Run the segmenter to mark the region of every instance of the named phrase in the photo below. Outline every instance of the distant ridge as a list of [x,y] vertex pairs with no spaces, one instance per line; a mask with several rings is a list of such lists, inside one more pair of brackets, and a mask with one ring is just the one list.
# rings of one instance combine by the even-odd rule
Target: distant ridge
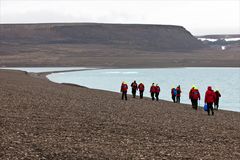
[[239,38],[240,36],[240,34],[214,34],[212,35],[207,35],[197,36],[195,37],[202,38],[214,38],[218,39],[225,38]]
[[212,35],[196,36],[196,38],[197,38],[202,41],[203,41],[203,43],[209,46],[217,48],[221,48],[223,46],[227,46],[228,50],[229,48],[238,47],[240,46],[240,34],[219,34],[217,35]]
[[23,44],[78,44],[109,45],[115,47],[131,49],[143,50],[158,51],[184,51],[200,49],[205,47],[203,43],[196,38],[188,31],[184,27],[180,26],[168,25],[156,25],[134,24],[111,24],[89,23],[48,23],[44,24],[0,24],[0,44],[10,44],[14,43]]

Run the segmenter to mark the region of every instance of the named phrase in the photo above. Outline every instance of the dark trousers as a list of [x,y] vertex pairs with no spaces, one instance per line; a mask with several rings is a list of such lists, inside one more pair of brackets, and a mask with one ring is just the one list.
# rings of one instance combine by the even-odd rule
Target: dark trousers
[[180,96],[176,96],[176,103],[180,103]]
[[192,102],[192,107],[197,110],[198,104],[198,100],[196,99],[197,100],[193,99],[191,100]]
[[156,99],[154,97],[154,92],[151,92],[151,93],[152,100]]
[[172,99],[175,104],[176,102],[176,96],[174,95],[172,95]]
[[215,104],[214,102],[214,106],[217,110],[219,106],[219,99],[216,99]]
[[122,101],[125,97],[125,100],[127,100],[127,91],[122,91]]
[[140,93],[140,99],[144,98],[143,97],[143,92],[145,91],[139,91]]
[[193,99],[191,98],[192,109],[194,107],[193,104]]
[[134,99],[136,96],[136,89],[132,89],[132,94]]
[[158,101],[159,99],[159,93],[155,93],[156,100]]
[[208,108],[207,112],[208,110],[208,115],[210,115],[210,109],[212,113],[213,116],[214,114],[213,107],[213,103],[207,103]]

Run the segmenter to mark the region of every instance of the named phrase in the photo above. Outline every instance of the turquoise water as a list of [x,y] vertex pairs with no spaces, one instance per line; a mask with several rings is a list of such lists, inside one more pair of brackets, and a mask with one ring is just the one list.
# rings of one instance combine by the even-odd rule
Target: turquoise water
[[[203,106],[204,102],[204,96],[207,86],[210,85],[215,89],[217,89],[221,92],[222,96],[220,99],[220,109],[227,110],[236,111],[240,112],[240,68],[154,68],[150,69],[110,69],[92,70],[84,71],[66,72],[56,73],[48,75],[49,79],[57,83],[72,83],[84,86],[91,88],[112,91],[119,92],[121,83],[122,81],[126,81],[130,85],[133,80],[144,83],[146,87],[146,92],[145,90],[144,96],[150,97],[149,91],[151,82],[158,83],[161,88],[160,98],[166,100],[171,101],[171,97],[170,90],[172,86],[176,87],[177,85],[181,85],[182,91],[181,103],[191,104],[188,98],[188,93],[192,85],[198,86],[201,94],[201,98],[200,105]],[[21,68],[0,68],[3,69],[8,69],[19,70],[38,73],[41,72],[62,71],[71,70],[92,69],[94,68],[74,67],[34,67],[28,68],[25,67]],[[129,89],[129,95],[131,92]]]
[[[181,85],[182,91],[181,103],[191,104],[188,95],[189,91],[192,85],[198,86],[201,96],[200,106],[204,106],[204,101],[205,91],[209,85],[213,87],[213,89],[218,89],[222,95],[220,99],[220,109],[227,110],[236,111],[240,112],[240,68],[160,68],[154,68],[152,69],[106,69],[96,70],[82,71],[55,73],[47,76],[51,81],[59,83],[72,83],[84,86],[91,88],[112,91],[119,92],[121,83],[122,81],[126,81],[129,86],[134,79],[138,82],[136,83],[143,82],[146,88],[144,96],[150,97],[149,91],[151,83],[158,83],[161,88],[160,99],[171,101],[171,96],[170,91],[172,86],[176,87],[177,85]],[[127,93],[131,94],[130,89]]]

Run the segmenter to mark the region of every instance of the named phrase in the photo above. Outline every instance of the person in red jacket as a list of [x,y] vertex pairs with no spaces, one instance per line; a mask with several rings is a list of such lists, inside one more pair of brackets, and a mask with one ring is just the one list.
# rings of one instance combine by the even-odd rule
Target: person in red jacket
[[156,84],[155,89],[155,95],[157,102],[159,99],[160,87],[159,88],[158,84]]
[[192,104],[192,108],[194,108],[193,100],[192,97],[192,93],[195,88],[194,84],[189,92],[189,99],[190,99]]
[[127,94],[128,86],[126,82],[123,82],[121,86],[122,98],[123,101],[124,97],[126,101],[127,99]]
[[140,83],[138,86],[139,94],[140,92],[140,99],[144,98],[143,97],[143,94],[145,87],[143,83]]
[[176,98],[176,103],[180,103],[181,91],[182,93],[180,86],[180,84],[176,89],[177,93]]
[[134,99],[136,96],[137,86],[138,88],[136,81],[134,81],[134,83],[133,81],[131,85],[132,89],[132,93]]
[[216,96],[214,91],[213,91],[211,86],[209,86],[205,94],[205,103],[207,103],[208,110],[206,111],[208,111],[208,115],[210,115],[210,109],[212,113],[212,115],[214,115],[213,106],[214,101],[215,103]]
[[150,93],[153,101],[155,98],[154,99],[155,91],[155,86],[153,82],[152,85],[150,88]]
[[198,106],[198,100],[200,100],[200,95],[199,90],[195,87],[193,88],[192,88],[189,94],[190,94],[190,98],[192,102],[192,107],[197,110]]
[[214,107],[218,110],[219,104],[219,99],[221,96],[220,92],[217,90],[215,92],[216,98],[214,103]]

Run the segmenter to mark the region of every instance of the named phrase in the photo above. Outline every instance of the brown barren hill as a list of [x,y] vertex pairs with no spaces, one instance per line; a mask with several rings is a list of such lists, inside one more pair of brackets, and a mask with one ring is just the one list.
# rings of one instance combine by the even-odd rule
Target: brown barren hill
[[214,116],[209,116],[202,110],[195,111],[188,105],[176,104],[164,101],[154,102],[148,98],[140,99],[133,99],[129,97],[129,101],[121,101],[120,94],[115,93],[53,83],[41,78],[33,77],[23,72],[13,71],[6,71],[0,70],[0,77],[0,159],[112,159],[219,159],[240,159],[240,113],[217,110]]
[[183,51],[197,49],[202,48],[205,46],[193,36],[184,28],[180,26],[166,25],[155,25],[133,24],[109,24],[87,23],[79,23],[73,24],[68,24],[0,24],[0,43],[7,43],[30,44],[84,44],[107,45],[111,45],[116,47],[123,48],[137,49],[151,51]]
[[[66,23],[62,24],[0,24],[0,66],[18,67],[22,66],[67,66],[122,67],[165,67],[188,66],[210,66],[208,56],[194,51],[206,47],[202,42],[196,39],[191,33],[181,26],[165,25],[121,24],[106,24],[84,23]],[[236,65],[236,62],[230,63],[222,57],[219,63],[214,63],[220,66],[227,65]],[[232,57],[231,62],[237,59]],[[195,57],[190,56],[195,55]]]
[[239,45],[227,47],[223,52],[220,47],[212,47],[204,44],[198,40],[188,31],[184,27],[169,25],[118,24],[77,23],[64,23],[62,24],[0,24],[0,66],[14,67],[27,66],[31,67],[36,66],[46,67],[47,66],[72,66],[101,67],[118,67],[123,68],[135,67],[133,68],[156,67],[239,67],[240,54],[240,49]]

